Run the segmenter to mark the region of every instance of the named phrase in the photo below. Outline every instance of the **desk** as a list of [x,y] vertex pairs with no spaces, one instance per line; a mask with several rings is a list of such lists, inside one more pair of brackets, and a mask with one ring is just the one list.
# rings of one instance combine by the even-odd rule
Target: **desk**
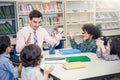
[[[44,56],[44,58],[47,57],[59,57],[57,56],[61,57],[74,56],[78,56],[82,55],[80,56],[84,55],[88,56],[91,60],[91,62],[85,62],[86,66],[86,68],[75,69],[69,70],[65,70],[62,66],[62,64],[54,64],[55,68],[51,73],[51,75],[56,77],[57,78],[61,80],[74,80],[85,79],[97,77],[109,75],[114,74],[120,73],[120,60],[116,61],[106,61],[102,59],[97,58],[96,54],[94,53],[85,53],[70,55],[62,55],[57,52],[55,55],[48,55],[48,52],[43,52]],[[41,69],[42,68],[46,65],[50,65],[49,64],[45,64],[44,60],[41,65]]]

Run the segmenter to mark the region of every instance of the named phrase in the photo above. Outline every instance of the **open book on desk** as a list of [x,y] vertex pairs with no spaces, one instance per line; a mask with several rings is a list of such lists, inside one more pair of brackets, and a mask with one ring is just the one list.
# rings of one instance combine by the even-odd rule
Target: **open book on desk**
[[65,58],[66,57],[45,57],[44,62],[45,60],[45,63],[49,64],[48,63],[52,64],[53,63],[58,64],[62,63],[66,61]]

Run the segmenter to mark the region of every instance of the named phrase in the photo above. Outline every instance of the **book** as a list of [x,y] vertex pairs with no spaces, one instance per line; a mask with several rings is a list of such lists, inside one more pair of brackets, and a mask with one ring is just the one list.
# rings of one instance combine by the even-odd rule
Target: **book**
[[2,6],[1,9],[2,13],[1,11],[2,15],[2,19],[5,19],[5,12],[4,8],[6,7]]
[[6,16],[7,18],[11,18],[12,17],[11,14],[10,10],[10,6],[6,6],[5,10],[6,8]]
[[14,5],[11,5],[10,8],[10,13],[12,18],[15,18],[15,14]]
[[73,56],[71,57],[66,57],[66,61],[69,62],[88,62],[92,60],[87,56]]
[[11,32],[11,34],[15,33],[14,29],[13,29],[11,24],[8,22],[6,22],[5,25],[7,29]]
[[5,34],[11,34],[10,30],[8,29],[7,28],[5,24],[2,25],[5,31]]
[[44,61],[44,63],[50,64],[48,63],[52,64],[50,63],[60,64],[65,62],[65,57],[46,57]]
[[0,19],[4,18],[3,17],[2,7],[0,7]]
[[64,55],[71,54],[80,54],[82,52],[80,50],[76,49],[62,49],[58,51],[60,52],[60,53]]
[[47,58],[46,56],[45,61],[49,60],[47,61],[59,60],[65,60],[65,57],[49,57]]
[[1,24],[2,26],[1,27],[3,34],[8,34],[10,32],[7,32],[5,24]]
[[72,62],[70,63],[67,62],[63,63],[63,68],[68,69],[66,70],[72,69],[85,68],[86,67],[85,63],[81,62]]
[[3,35],[4,33],[3,28],[2,30],[3,24],[0,24],[0,35]]

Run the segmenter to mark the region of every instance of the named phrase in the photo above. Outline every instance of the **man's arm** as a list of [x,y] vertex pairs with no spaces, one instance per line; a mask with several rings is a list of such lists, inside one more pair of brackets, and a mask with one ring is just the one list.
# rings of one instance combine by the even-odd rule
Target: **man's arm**
[[23,49],[26,44],[25,45],[25,40],[22,32],[20,30],[17,34],[16,45],[16,50],[19,54],[20,53],[22,49]]

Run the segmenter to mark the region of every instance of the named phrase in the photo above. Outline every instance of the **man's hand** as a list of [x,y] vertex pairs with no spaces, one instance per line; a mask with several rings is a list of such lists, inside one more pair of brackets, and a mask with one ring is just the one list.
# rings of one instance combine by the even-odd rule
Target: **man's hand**
[[26,42],[24,43],[27,45],[29,45],[31,38],[31,33],[30,33],[28,38]]

